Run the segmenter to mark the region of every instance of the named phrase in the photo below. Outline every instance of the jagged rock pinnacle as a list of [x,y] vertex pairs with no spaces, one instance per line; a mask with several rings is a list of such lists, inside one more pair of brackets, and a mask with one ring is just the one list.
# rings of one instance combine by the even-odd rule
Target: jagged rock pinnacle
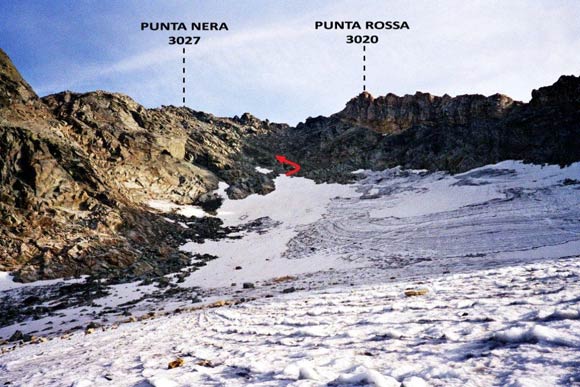
[[25,103],[32,100],[38,100],[38,97],[31,87],[22,77],[6,53],[0,48],[0,108],[16,103]]

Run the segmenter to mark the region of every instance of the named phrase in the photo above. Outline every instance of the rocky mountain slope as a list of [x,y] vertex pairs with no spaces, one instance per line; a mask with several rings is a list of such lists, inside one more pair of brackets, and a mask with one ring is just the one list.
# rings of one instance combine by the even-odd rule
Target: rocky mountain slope
[[[39,99],[2,51],[0,70],[0,150],[3,156],[0,160],[0,271],[16,271],[17,278],[23,281],[86,274],[127,278],[150,275],[158,275],[177,270],[190,262],[191,257],[176,250],[185,238],[198,238],[199,233],[187,232],[179,225],[170,223],[145,205],[149,199],[163,199],[185,204],[198,203],[212,205],[212,197],[204,194],[217,188],[218,179],[230,182],[232,196],[243,197],[253,192],[266,193],[274,189],[272,180],[254,170],[254,163],[246,160],[240,152],[244,138],[286,127],[262,122],[248,115],[232,119],[223,119],[184,108],[167,107],[147,110],[126,96],[99,91],[83,94],[65,92]],[[214,235],[219,224],[211,220],[200,227]]]
[[439,97],[424,93],[399,97],[392,94],[376,98],[365,92],[349,101],[344,110],[329,117],[309,118],[292,132],[292,142],[286,153],[302,162],[304,173],[318,180],[343,180],[345,172],[361,168],[379,170],[400,165],[407,168],[450,171],[455,173],[508,159],[523,160],[528,162],[566,165],[580,159],[580,77],[562,76],[554,85],[534,90],[530,103],[518,102],[499,94],[488,97],[477,95],[447,96]]
[[[525,104],[501,95],[487,97],[476,95],[435,97],[424,93],[401,97],[390,94],[376,99],[366,92],[351,100],[343,111],[328,117],[310,118],[295,128],[259,120],[246,113],[242,117],[223,118],[181,107],[166,106],[156,109],[146,109],[127,96],[99,91],[82,94],[67,92],[39,98],[21,76],[5,53],[0,50],[0,183],[0,271],[14,271],[20,281],[89,274],[125,280],[138,277],[162,275],[188,265],[193,257],[177,249],[186,239],[215,238],[231,231],[214,218],[200,218],[197,226],[187,230],[146,206],[150,199],[167,200],[182,204],[199,204],[210,210],[219,205],[219,199],[211,194],[221,179],[230,185],[226,193],[232,198],[242,198],[253,193],[266,194],[274,190],[273,176],[283,171],[274,158],[274,154],[283,154],[302,165],[301,175],[320,181],[347,181],[353,178],[351,171],[361,168],[378,170],[397,165],[412,168],[457,172],[507,159],[519,159],[539,163],[567,164],[580,159],[580,77],[563,76],[552,86],[533,91],[532,102]],[[256,172],[256,165],[275,170],[271,175]]]

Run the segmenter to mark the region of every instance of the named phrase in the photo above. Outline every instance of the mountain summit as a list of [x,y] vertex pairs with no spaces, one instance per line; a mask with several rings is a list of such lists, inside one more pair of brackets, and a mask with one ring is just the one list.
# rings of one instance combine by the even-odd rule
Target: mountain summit
[[31,87],[22,77],[6,53],[0,48],[0,108],[16,103],[25,103],[32,100],[38,99],[38,97]]
[[488,97],[480,95],[464,95],[453,98],[447,95],[440,97],[426,93],[418,92],[413,95],[399,96],[392,94],[376,98],[366,92],[350,100],[344,110],[337,114],[355,124],[367,127],[379,132],[388,134],[399,133],[414,126],[435,124],[440,125],[467,125],[474,121],[503,118],[513,107],[523,104],[504,95],[498,94]]

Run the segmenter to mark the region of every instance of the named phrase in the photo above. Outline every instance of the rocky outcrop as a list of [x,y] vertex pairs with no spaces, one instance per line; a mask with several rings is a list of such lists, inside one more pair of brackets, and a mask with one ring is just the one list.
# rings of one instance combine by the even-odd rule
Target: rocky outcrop
[[256,165],[267,165],[282,172],[282,167],[277,166],[272,153],[277,147],[263,139],[270,137],[279,139],[288,128],[288,125],[270,123],[266,121],[262,121],[245,112],[241,117],[227,118],[217,117],[207,113],[197,112],[187,108],[170,106],[150,111],[164,121],[164,126],[183,128],[187,141],[185,147],[185,157],[189,162],[207,169],[230,185],[227,192],[231,198],[240,199],[254,193],[263,194],[271,192],[274,188],[272,177],[261,174],[255,171]]
[[301,161],[304,175],[320,181],[349,181],[349,171],[361,168],[378,170],[400,165],[406,168],[449,171],[455,173],[507,159],[514,159],[537,163],[567,164],[580,160],[580,77],[563,76],[554,85],[533,91],[531,103],[518,102],[499,94],[488,97],[477,95],[448,96],[438,97],[423,93],[400,97],[390,94],[384,97],[374,98],[366,92],[348,102],[344,110],[329,117],[310,118],[290,131],[292,139],[285,150],[287,156]]
[[394,134],[402,132],[416,126],[471,125],[475,122],[479,123],[483,120],[491,121],[503,118],[513,107],[521,104],[504,95],[498,94],[488,97],[480,95],[464,95],[453,98],[447,95],[440,97],[425,93],[417,92],[416,94],[399,97],[393,94],[388,94],[383,97],[373,98],[367,91],[348,102],[344,110],[335,115],[349,124],[365,127],[384,134]]
[[214,174],[185,160],[185,150],[187,135],[181,126],[165,125],[158,113],[148,111],[127,96],[99,91],[93,93],[77,94],[67,92],[45,97],[43,101],[60,121],[66,123],[59,128],[65,136],[81,148],[90,160],[91,164],[99,169],[99,174],[102,180],[114,184],[114,188],[131,201],[137,203],[145,203],[151,199],[163,199],[182,204],[191,204],[202,194],[217,187],[218,179]]
[[580,77],[572,76],[561,76],[556,83],[550,86],[543,87],[532,91],[532,99],[529,105],[534,108],[543,108],[551,106],[560,109],[564,107],[568,107],[572,109],[578,109],[580,102]]
[[9,58],[4,51],[0,49],[0,108],[2,108],[17,103],[25,103],[39,99],[36,94],[27,82],[22,77]]
[[199,220],[201,229],[187,233],[179,224],[170,222],[146,206],[150,199],[160,199],[185,204],[199,203],[215,211],[215,200],[205,194],[217,188],[218,179],[231,183],[232,196],[244,197],[253,192],[266,193],[274,189],[273,180],[254,171],[255,161],[240,150],[247,138],[285,127],[262,122],[246,114],[241,118],[224,119],[185,108],[165,107],[158,109],[145,109],[127,96],[99,91],[83,94],[64,92],[39,99],[2,51],[0,57],[2,104],[0,108],[0,147],[3,156],[0,161],[0,271],[15,271],[18,279],[24,281],[87,274],[127,279],[173,272],[190,263],[191,258],[177,249],[187,239],[219,234],[220,225]]

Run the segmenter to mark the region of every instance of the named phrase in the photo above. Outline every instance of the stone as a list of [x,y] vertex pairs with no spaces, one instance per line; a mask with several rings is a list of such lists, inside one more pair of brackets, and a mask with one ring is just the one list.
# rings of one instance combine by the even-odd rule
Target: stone
[[98,323],[99,322],[92,321],[87,325],[85,329],[96,329],[102,327],[102,324]]
[[44,337],[41,337],[33,336],[31,340],[32,343],[34,344],[38,344],[45,343],[49,341],[48,338]]
[[185,362],[182,358],[178,358],[168,363],[168,369],[172,369],[180,367],[184,365],[185,363]]
[[282,276],[274,278],[272,281],[274,283],[279,283],[293,281],[297,279],[297,277],[288,275],[284,276]]
[[428,293],[428,289],[408,289],[404,291],[405,296],[407,297],[411,297],[425,295]]
[[213,363],[209,360],[201,360],[196,362],[196,365],[204,367],[212,368],[214,367]]
[[232,303],[232,301],[226,300],[221,300],[217,301],[208,305],[209,308],[216,308],[225,306],[233,304]]
[[32,340],[32,336],[24,333],[18,330],[12,334],[8,340],[10,342],[14,342],[19,341],[28,342]]
[[255,288],[255,287],[254,283],[249,282],[245,282],[244,284],[243,282],[243,289],[251,289]]

